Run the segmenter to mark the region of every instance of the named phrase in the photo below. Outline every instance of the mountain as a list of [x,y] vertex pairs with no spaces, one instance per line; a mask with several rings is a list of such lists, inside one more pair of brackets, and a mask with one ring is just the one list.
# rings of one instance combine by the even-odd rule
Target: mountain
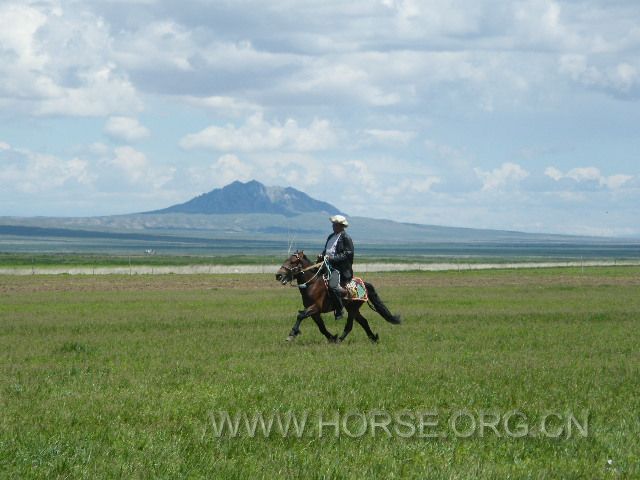
[[[330,229],[329,216],[340,212],[334,205],[316,200],[294,188],[268,187],[256,181],[244,183],[236,181],[220,189],[216,189],[180,204],[152,212],[94,217],[0,217],[0,262],[3,252],[143,252],[150,249],[166,253],[195,254],[233,254],[281,253],[294,245],[313,251],[320,250]],[[413,224],[349,215],[349,232],[355,241],[359,253],[379,255],[448,256],[458,257],[469,256],[584,258],[640,258],[640,240],[596,238]]]
[[316,200],[304,193],[291,187],[268,187],[257,181],[253,180],[245,183],[236,181],[222,188],[213,190],[198,196],[186,202],[155,211],[144,213],[149,214],[172,214],[176,213],[197,214],[277,214],[289,217],[312,212],[320,212],[331,215],[340,213],[339,209],[328,203]]

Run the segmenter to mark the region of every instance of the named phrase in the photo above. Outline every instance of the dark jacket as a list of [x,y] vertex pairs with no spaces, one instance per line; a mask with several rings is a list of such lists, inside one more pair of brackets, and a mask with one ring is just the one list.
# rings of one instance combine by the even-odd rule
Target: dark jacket
[[[351,280],[353,276],[352,266],[354,258],[354,248],[352,238],[344,231],[343,231],[336,246],[336,251],[330,262],[331,267],[337,269],[340,273],[342,282],[347,282]],[[325,246],[329,238],[334,234],[332,233],[326,238]],[[326,249],[322,251],[322,255],[325,255]]]

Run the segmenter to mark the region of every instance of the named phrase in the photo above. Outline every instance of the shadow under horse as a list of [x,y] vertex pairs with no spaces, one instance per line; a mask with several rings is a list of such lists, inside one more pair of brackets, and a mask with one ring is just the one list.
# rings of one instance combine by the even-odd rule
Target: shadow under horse
[[[343,333],[339,337],[330,333],[327,329],[321,316],[322,313],[332,312],[335,308],[322,274],[326,270],[323,263],[313,264],[303,251],[297,251],[286,260],[275,275],[276,280],[285,285],[295,280],[299,289],[305,309],[298,312],[296,322],[287,338],[287,342],[293,340],[301,333],[300,324],[306,318],[311,317],[328,341],[334,343],[343,341],[348,335],[352,329],[354,320],[360,324],[371,341],[375,342],[379,341],[379,335],[373,333],[367,320],[360,311],[363,301],[345,298],[343,302],[347,313],[347,319]],[[393,315],[382,301],[371,283],[364,282],[368,296],[368,302],[371,308],[391,324],[401,324],[400,316]]]

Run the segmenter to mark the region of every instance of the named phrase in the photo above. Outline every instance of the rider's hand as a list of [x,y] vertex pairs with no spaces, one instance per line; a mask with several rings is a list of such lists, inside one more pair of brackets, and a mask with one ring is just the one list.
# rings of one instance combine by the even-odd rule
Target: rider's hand
[[322,262],[324,258],[322,254],[319,254],[316,259],[316,263]]

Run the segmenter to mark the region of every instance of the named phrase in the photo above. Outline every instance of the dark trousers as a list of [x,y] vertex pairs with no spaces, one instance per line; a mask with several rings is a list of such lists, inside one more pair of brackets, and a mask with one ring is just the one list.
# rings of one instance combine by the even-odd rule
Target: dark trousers
[[343,310],[342,293],[342,289],[340,285],[340,271],[332,269],[329,274],[328,283],[328,287],[334,298],[334,301],[336,305],[336,310]]

